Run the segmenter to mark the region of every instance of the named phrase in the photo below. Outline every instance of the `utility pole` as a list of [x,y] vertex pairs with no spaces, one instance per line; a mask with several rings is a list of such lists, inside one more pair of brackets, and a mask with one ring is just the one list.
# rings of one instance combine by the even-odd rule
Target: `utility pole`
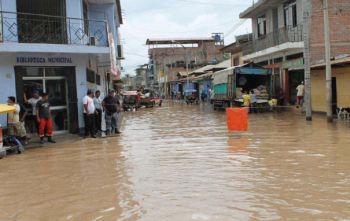
[[305,100],[304,102],[306,114],[306,120],[308,121],[312,121],[312,112],[311,91],[311,78],[310,57],[310,36],[311,14],[311,0],[303,0],[303,7],[304,11],[303,13],[304,25],[303,29],[304,49],[304,62],[305,68],[304,72],[305,84]]
[[328,4],[328,0],[323,0],[323,4],[324,22],[324,30],[325,50],[326,71],[326,92],[327,112],[327,121],[329,122],[333,122],[332,99],[332,77],[331,62],[330,58],[331,56],[330,35],[329,13],[328,10],[329,9]]

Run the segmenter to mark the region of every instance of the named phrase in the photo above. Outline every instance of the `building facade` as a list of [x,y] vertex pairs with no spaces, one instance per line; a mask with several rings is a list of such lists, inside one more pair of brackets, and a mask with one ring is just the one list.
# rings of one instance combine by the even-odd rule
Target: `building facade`
[[[304,40],[303,32],[305,28],[311,30],[308,37],[310,43],[311,88],[311,96],[312,110],[315,112],[326,112],[327,107],[326,96],[325,50],[323,1],[317,0],[293,0],[289,1],[269,0],[260,0],[245,11],[241,13],[240,18],[251,18],[253,26],[253,53],[244,54],[243,60],[250,60],[274,69],[275,79],[275,86],[279,82],[285,93],[286,101],[292,104],[295,102],[296,87],[304,78],[304,58],[303,54],[304,46]],[[333,112],[335,115],[337,107],[350,107],[350,23],[350,9],[348,0],[328,0],[329,7],[327,8],[329,15],[332,76],[332,106]],[[304,9],[307,4],[311,5],[310,12],[310,27],[304,26]],[[279,74],[280,79],[276,79]]]
[[[22,103],[27,99],[31,98],[33,91],[47,92],[52,106],[52,113],[55,131],[68,131],[75,134],[84,127],[82,99],[88,89],[101,90],[103,94],[113,82],[113,78],[110,74],[111,61],[110,57],[111,51],[108,37],[108,33],[112,33],[115,43],[114,48],[120,48],[119,32],[118,28],[123,22],[121,14],[120,2],[115,0],[98,1],[94,0],[8,0],[1,0],[0,36],[0,99],[2,103],[6,102],[8,96],[16,96],[18,101]],[[6,119],[1,117],[0,121],[2,125],[6,125]]]
[[[332,65],[332,104],[333,114],[336,114],[336,108],[341,107],[346,108],[350,107],[350,15],[349,0],[328,0],[329,7],[328,8],[330,28],[331,63]],[[325,113],[327,109],[326,94],[325,50],[323,12],[323,6],[322,1],[310,0],[311,4],[311,15],[310,52],[311,74],[311,86],[312,90],[311,97],[313,111]]]
[[155,89],[159,89],[160,94],[163,96],[170,97],[171,93],[171,82],[177,80],[178,73],[189,73],[198,68],[211,64],[216,64],[223,60],[223,55],[220,51],[224,46],[223,36],[219,35],[213,35],[212,37],[206,38],[195,38],[181,39],[177,38],[169,39],[148,39],[146,43],[149,47],[150,66],[151,73],[154,83],[153,85]]
[[248,18],[252,20],[253,39],[252,44],[252,51],[244,53],[243,60],[256,63],[273,70],[273,90],[275,91],[279,88],[283,88],[286,102],[293,104],[296,100],[296,93],[295,89],[299,83],[304,80],[304,74],[303,67],[304,63],[303,52],[304,47],[303,36],[303,15],[302,0],[280,1],[282,0],[260,0],[240,14],[240,18]]

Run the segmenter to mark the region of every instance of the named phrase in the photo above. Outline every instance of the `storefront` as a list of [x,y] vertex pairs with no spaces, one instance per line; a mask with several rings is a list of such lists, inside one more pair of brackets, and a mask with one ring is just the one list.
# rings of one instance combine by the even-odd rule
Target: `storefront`
[[[72,133],[78,133],[84,127],[82,99],[86,93],[87,89],[91,89],[95,90],[100,88],[104,88],[105,76],[99,76],[104,79],[98,79],[96,74],[94,81],[88,79],[88,70],[94,70],[93,73],[97,73],[96,58],[83,54],[79,55],[69,54],[55,54],[37,53],[32,54],[25,53],[21,54],[9,54],[0,56],[0,85],[1,91],[0,95],[1,103],[6,102],[8,96],[16,96],[19,103],[24,103],[25,99],[30,99],[34,91],[45,92],[49,93],[49,98],[52,108],[52,114],[55,133],[69,132]],[[6,118],[0,118],[0,123],[6,126]],[[97,79],[100,85],[96,85]]]
[[[333,114],[336,114],[336,108],[339,107],[346,108],[350,108],[350,59],[347,63],[337,63],[337,61],[333,61],[332,70],[332,104]],[[325,113],[327,109],[326,92],[326,75],[324,65],[312,68],[311,73],[311,91],[312,109],[314,112],[318,112]]]
[[304,60],[303,58],[299,58],[293,60],[287,61],[283,63],[283,72],[284,92],[285,101],[290,104],[296,104],[297,98],[297,91],[296,89],[299,84],[304,81]]

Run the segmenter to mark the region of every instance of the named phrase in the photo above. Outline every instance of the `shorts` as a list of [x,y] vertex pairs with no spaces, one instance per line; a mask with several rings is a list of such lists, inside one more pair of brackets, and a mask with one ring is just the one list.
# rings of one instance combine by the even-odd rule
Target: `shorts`
[[11,136],[25,137],[26,136],[26,132],[25,130],[24,123],[22,122],[18,122],[20,123],[8,124],[8,134]]
[[299,101],[303,100],[304,96],[297,96],[298,101]]

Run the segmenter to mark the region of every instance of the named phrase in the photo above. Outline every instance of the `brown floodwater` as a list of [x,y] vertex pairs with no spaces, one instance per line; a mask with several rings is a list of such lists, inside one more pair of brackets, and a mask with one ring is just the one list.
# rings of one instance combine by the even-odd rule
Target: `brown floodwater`
[[237,221],[253,220],[350,220],[350,124],[340,122],[333,124],[327,124],[324,118],[315,116],[313,123],[306,122],[301,114],[294,112],[274,113],[250,115],[249,131],[244,133],[234,133],[226,131],[225,112],[213,112],[209,106],[188,106],[184,104],[168,103],[161,108],[147,109],[124,115],[123,136],[104,139],[89,139],[54,145],[44,148],[30,150],[21,155],[13,155],[0,161],[0,221],[79,220],[117,220],[176,221],[199,220]]

